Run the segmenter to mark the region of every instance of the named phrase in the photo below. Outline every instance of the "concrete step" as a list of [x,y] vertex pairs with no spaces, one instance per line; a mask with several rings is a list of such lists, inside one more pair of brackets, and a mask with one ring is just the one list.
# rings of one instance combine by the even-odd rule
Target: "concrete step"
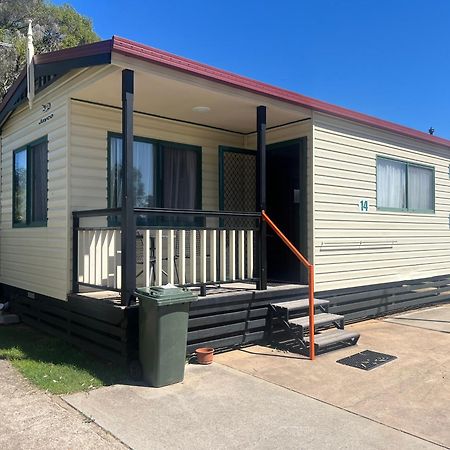
[[[360,336],[360,334],[356,332],[348,331],[338,329],[340,330],[331,330],[323,332],[314,336],[315,347],[319,349],[333,345],[348,342],[355,346]],[[305,341],[309,343],[309,337],[305,337]]]
[[[283,302],[272,303],[272,307],[273,306],[277,308],[284,309],[291,311],[295,311],[304,310],[309,308],[309,298],[302,298],[304,299],[299,299]],[[317,306],[326,305],[330,302],[328,300],[318,299],[314,298],[314,305]]]
[[[344,320],[344,316],[335,314],[324,313],[314,315],[314,322],[315,326],[330,324],[334,322],[340,322],[343,327]],[[290,319],[288,322],[289,324],[303,327],[305,329],[309,328],[309,316],[299,317],[300,318]]]

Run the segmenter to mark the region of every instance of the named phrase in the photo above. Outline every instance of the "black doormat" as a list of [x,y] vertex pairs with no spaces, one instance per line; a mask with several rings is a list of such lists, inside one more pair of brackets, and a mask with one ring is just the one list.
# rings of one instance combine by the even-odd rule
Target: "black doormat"
[[368,350],[361,352],[342,359],[337,361],[337,363],[357,368],[368,371],[378,367],[390,361],[397,359],[397,357],[390,355],[376,352]]

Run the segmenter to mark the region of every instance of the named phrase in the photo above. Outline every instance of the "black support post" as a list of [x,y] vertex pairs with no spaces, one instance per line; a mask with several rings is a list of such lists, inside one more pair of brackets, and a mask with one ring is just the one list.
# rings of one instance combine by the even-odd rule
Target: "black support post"
[[122,137],[123,141],[122,150],[122,198],[121,221],[121,264],[122,268],[121,291],[121,304],[128,306],[134,301],[134,295],[136,287],[136,223],[134,215],[133,161],[133,114],[134,92],[134,72],[130,70],[126,69],[122,71]]
[[[259,204],[258,206],[261,211],[266,209],[266,106],[257,106],[257,150],[258,172],[258,198]],[[264,220],[261,219],[259,238],[258,265],[259,273],[259,277],[257,289],[262,290],[267,290],[267,225]]]
[[79,291],[78,276],[79,278],[78,267],[79,242],[78,238],[80,220],[78,216],[73,216],[72,231],[72,293],[78,293]]

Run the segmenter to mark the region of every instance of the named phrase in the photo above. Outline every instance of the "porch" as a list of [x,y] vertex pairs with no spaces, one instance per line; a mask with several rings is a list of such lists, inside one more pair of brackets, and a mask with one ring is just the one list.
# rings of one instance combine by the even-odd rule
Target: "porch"
[[[136,251],[136,261],[131,270],[134,277],[134,290],[146,286],[160,286],[168,283],[189,288],[199,296],[199,301],[193,303],[190,309],[187,348],[188,355],[198,346],[230,347],[262,341],[267,332],[268,307],[271,302],[285,301],[308,296],[308,285],[268,282],[265,274],[267,269],[266,260],[261,258],[261,250],[265,245],[260,241],[265,234],[264,223],[259,213],[247,212],[172,210],[135,208],[134,212],[137,224],[135,239],[127,242],[126,251]],[[128,304],[124,304],[122,284],[123,277],[122,262],[122,228],[107,225],[118,221],[114,219],[121,211],[108,210],[73,212],[73,237],[74,249],[78,249],[74,256],[73,292],[68,296],[69,302],[88,303],[137,312],[138,299],[134,297]],[[132,341],[137,341],[137,327],[126,326]]]
[[[122,125],[120,133],[113,120],[101,131],[108,136],[102,151],[107,153],[108,164],[105,172],[96,171],[95,187],[107,183],[106,206],[101,190],[86,192],[86,196],[72,194],[72,204],[81,206],[72,213],[71,294],[90,292],[113,291],[120,295],[122,307],[135,304],[136,287],[170,284],[198,289],[201,296],[222,286],[245,282],[252,285],[254,290],[265,290],[268,282],[268,260],[283,271],[283,264],[290,265],[294,276],[276,277],[276,281],[304,286],[305,278],[295,257],[278,251],[283,244],[268,240],[266,223],[261,219],[261,212],[267,205],[267,176],[272,184],[288,185],[279,173],[270,180],[271,172],[267,168],[266,141],[279,142],[286,138],[289,152],[295,154],[293,185],[288,187],[288,205],[283,199],[272,201],[303,220],[290,224],[294,243],[305,251],[312,251],[312,243],[307,235],[307,140],[310,111],[219,84],[203,83],[151,64],[131,64],[118,58],[116,64],[126,66],[124,70],[104,70],[96,80],[75,93],[72,99],[74,112],[81,108],[96,108],[100,117],[120,113]],[[80,116],[72,117],[73,156],[85,151],[78,143]],[[83,173],[78,174],[73,183],[79,192],[92,183],[88,166]],[[207,150],[190,135],[204,129],[209,133]],[[169,139],[161,134],[163,123],[166,130],[183,128],[183,133]],[[121,76],[122,104],[118,106],[117,97],[113,95]],[[215,167],[204,161],[205,151],[214,153]],[[85,136],[91,136],[94,118],[85,127]],[[143,116],[156,128],[143,129]],[[180,96],[190,101],[192,108],[178,102]],[[200,100],[206,103],[199,116],[197,104]],[[273,259],[266,254],[273,247]],[[94,158],[100,158],[99,148]],[[286,168],[290,161],[283,159]]]
[[[84,170],[75,169],[72,194],[72,213],[71,290],[68,296],[69,301],[96,303],[132,311],[136,310],[136,292],[139,287],[171,284],[196,290],[201,300],[191,306],[187,351],[206,344],[219,348],[260,341],[266,335],[268,308],[272,301],[285,301],[312,296],[313,288],[308,289],[307,272],[274,233],[270,236],[262,212],[268,208],[274,212],[274,218],[292,241],[305,255],[314,248],[308,234],[310,182],[308,160],[311,111],[241,89],[210,82],[151,65],[117,59],[113,62],[121,67],[102,71],[97,79],[76,92],[72,98],[72,156]],[[93,170],[82,156],[92,141],[95,145]],[[137,327],[126,326],[133,341],[137,339]],[[107,154],[107,166],[98,171],[96,161],[103,161]],[[118,105],[117,88],[121,81],[121,101]],[[117,126],[120,113],[121,127]]]

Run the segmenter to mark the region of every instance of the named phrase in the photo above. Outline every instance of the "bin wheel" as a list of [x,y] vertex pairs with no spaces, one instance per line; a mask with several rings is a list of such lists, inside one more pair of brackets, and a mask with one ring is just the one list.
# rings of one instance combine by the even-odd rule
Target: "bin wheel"
[[142,368],[141,363],[137,360],[133,360],[129,362],[128,368],[130,377],[134,380],[141,380],[142,378]]

